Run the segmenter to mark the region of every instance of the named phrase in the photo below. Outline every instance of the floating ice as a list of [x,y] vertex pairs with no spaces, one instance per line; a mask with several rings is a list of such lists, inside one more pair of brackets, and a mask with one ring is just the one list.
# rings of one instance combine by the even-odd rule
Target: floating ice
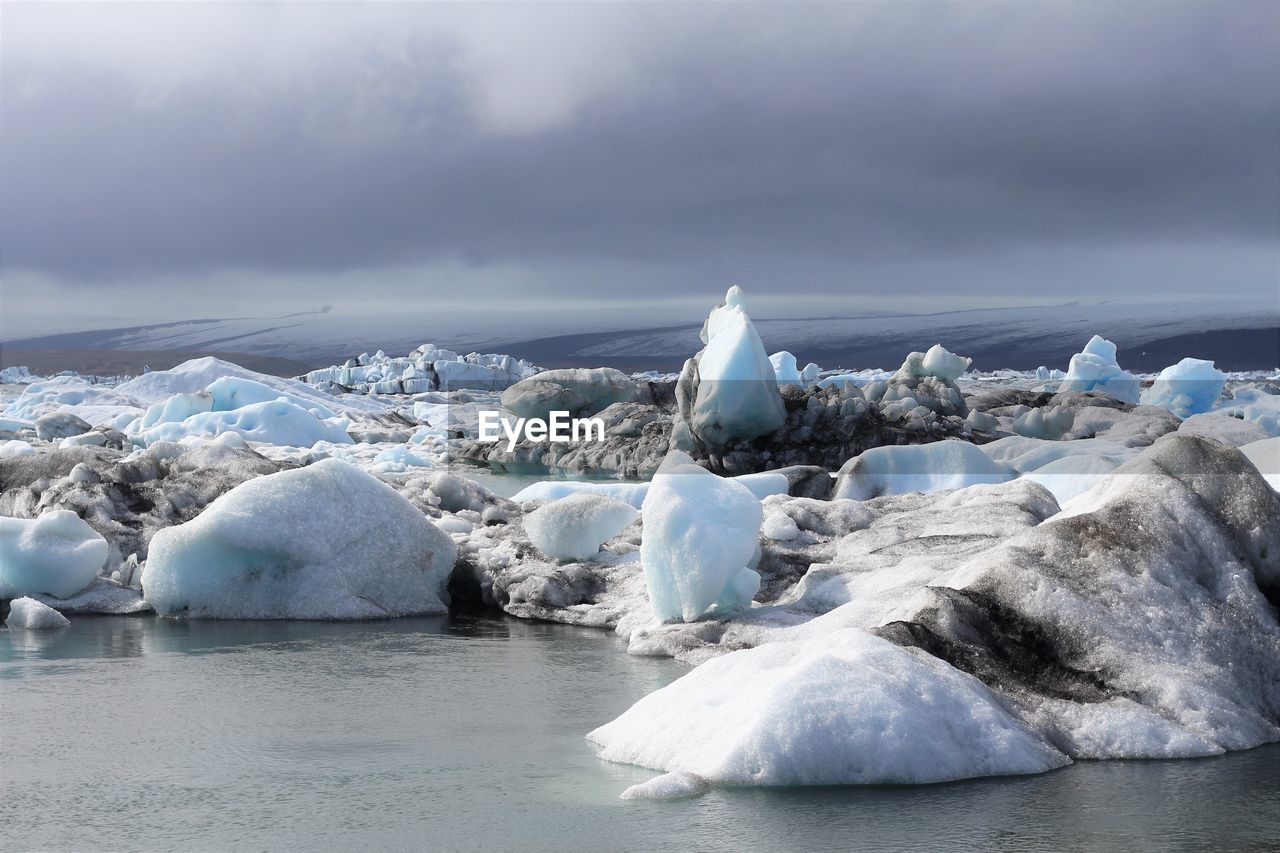
[[142,582],[145,598],[162,615],[222,618],[361,619],[444,612],[447,584],[457,547],[405,498],[379,480],[340,460],[328,459],[297,470],[288,470],[251,480],[227,492],[188,523],[160,531],[152,540]]
[[1117,349],[1115,344],[1095,334],[1081,352],[1072,356],[1066,376],[1059,388],[1059,392],[1078,391],[1101,391],[1123,402],[1134,404],[1139,402],[1139,382],[1133,375],[1121,369],[1116,360]]
[[617,535],[640,516],[639,512],[629,504],[606,496],[580,492],[547,504],[524,517],[525,528],[534,547],[547,556],[560,561],[588,561],[598,553],[603,543]]
[[713,659],[639,701],[617,719],[591,732],[587,738],[600,746],[601,758],[665,770],[690,772],[716,782],[763,785],[928,783],[981,776],[1042,772],[1069,763],[1069,759],[1007,711],[1002,701],[978,680],[923,652],[905,649],[856,629],[833,632],[812,640],[770,643]]
[[1140,395],[1142,404],[1161,407],[1183,418],[1210,411],[1219,398],[1228,378],[1226,374],[1216,369],[1213,361],[1184,357],[1178,364],[1164,368],[1156,378],[1152,386]]
[[650,601],[659,620],[693,622],[715,606],[718,613],[748,607],[759,586],[759,575],[747,567],[755,557],[763,514],[758,498],[742,484],[715,475],[693,463],[687,455],[672,450],[656,473],[642,507],[644,527],[640,552]]
[[677,388],[677,400],[680,407],[672,447],[691,449],[697,441],[712,447],[721,447],[735,439],[751,439],[776,431],[785,422],[785,413],[773,366],[745,309],[745,299],[740,288],[734,285],[727,293],[724,304],[712,310],[702,330],[703,350],[686,364]]
[[626,800],[633,799],[673,799],[704,795],[710,788],[710,783],[705,778],[693,773],[678,771],[660,775],[642,783],[628,787],[618,798]]
[[866,500],[883,495],[892,495],[910,492],[928,492],[959,488],[982,483],[999,483],[1014,479],[1019,474],[1012,467],[996,462],[971,443],[957,440],[946,440],[923,445],[888,446],[870,449],[850,460],[840,469],[835,488],[835,498]]
[[11,629],[45,630],[65,627],[70,624],[69,620],[56,610],[34,599],[27,597],[21,597],[10,602],[10,611],[5,621],[6,625]]
[[337,444],[351,444],[355,442],[346,430],[347,421],[339,418],[325,420],[285,399],[251,404],[231,411],[211,411],[195,414],[181,421],[156,424],[133,435],[136,441],[148,446],[157,441],[177,442],[189,437],[212,437],[233,431],[248,440],[283,446],[310,447],[321,441]]
[[43,512],[37,519],[0,518],[0,599],[41,593],[63,598],[71,596],[88,586],[103,568],[108,552],[108,542],[74,512],[67,510],[52,510]]

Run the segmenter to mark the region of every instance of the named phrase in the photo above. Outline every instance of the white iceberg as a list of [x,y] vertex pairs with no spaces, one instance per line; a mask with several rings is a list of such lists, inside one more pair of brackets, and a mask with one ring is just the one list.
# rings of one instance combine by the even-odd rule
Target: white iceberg
[[547,556],[560,561],[582,561],[591,559],[598,553],[603,543],[617,535],[640,516],[639,512],[629,504],[607,496],[580,492],[545,505],[524,517],[525,529],[534,547]]
[[1098,391],[1103,392],[1122,402],[1137,404],[1139,400],[1139,382],[1134,376],[1121,368],[1116,359],[1117,349],[1115,344],[1095,334],[1081,352],[1072,356],[1066,376],[1059,388],[1059,392],[1080,391]]
[[161,441],[177,442],[189,437],[212,438],[232,431],[247,440],[282,446],[311,447],[321,441],[336,444],[353,444],[353,440],[346,430],[347,421],[341,418],[323,419],[299,405],[281,399],[250,404],[230,411],[210,411],[194,414],[180,421],[161,422],[152,427],[131,433],[131,438],[145,446]]
[[798,366],[796,357],[787,351],[780,351],[769,356],[769,360],[774,370],[778,385],[800,385],[804,382]]
[[1018,472],[1010,466],[993,460],[977,446],[961,440],[945,440],[923,445],[898,445],[873,448],[848,461],[838,473],[834,497],[838,499],[867,500],[884,495],[894,495],[912,492],[929,492],[961,488],[977,484],[1001,483],[1017,478]]
[[1190,358],[1182,358],[1177,364],[1164,368],[1156,378],[1152,386],[1140,395],[1142,404],[1161,407],[1182,418],[1211,411],[1220,396],[1228,378],[1226,374],[1216,369],[1213,361]]
[[659,620],[691,622],[701,617],[714,606],[717,612],[728,612],[749,605],[760,584],[759,575],[747,567],[756,557],[763,512],[757,497],[742,484],[717,476],[695,464],[687,455],[672,450],[656,473],[642,507],[643,525],[641,556],[650,603]]
[[28,597],[21,597],[10,602],[10,611],[4,623],[11,629],[46,630],[66,627],[70,624],[69,620],[56,610],[43,603]]
[[145,599],[161,614],[216,618],[364,619],[444,612],[448,581],[457,546],[404,497],[385,484],[345,462],[331,458],[309,466],[252,479],[221,496],[192,521],[159,531],[152,540],[142,582]]
[[589,733],[587,738],[599,746],[601,758],[670,771],[685,771],[716,782],[761,785],[875,784],[940,782],[970,777],[1041,772],[1067,764],[1071,760],[1006,710],[1005,703],[978,680],[923,652],[903,648],[857,629],[846,629],[810,640],[772,643],[715,658],[641,700],[615,720]]
[[44,594],[66,599],[89,586],[103,568],[109,549],[107,541],[74,512],[67,510],[47,510],[36,519],[0,518],[0,598],[12,598],[24,595]]

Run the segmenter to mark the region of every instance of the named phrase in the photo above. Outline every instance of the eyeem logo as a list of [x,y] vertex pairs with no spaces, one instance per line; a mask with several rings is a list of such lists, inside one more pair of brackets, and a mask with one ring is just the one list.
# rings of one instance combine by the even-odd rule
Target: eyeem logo
[[566,443],[584,441],[604,442],[605,438],[605,425],[601,418],[573,418],[568,411],[549,411],[549,421],[538,418],[517,418],[513,421],[494,410],[481,410],[479,414],[479,441],[495,443],[506,437],[508,452],[512,451],[521,438],[538,443]]

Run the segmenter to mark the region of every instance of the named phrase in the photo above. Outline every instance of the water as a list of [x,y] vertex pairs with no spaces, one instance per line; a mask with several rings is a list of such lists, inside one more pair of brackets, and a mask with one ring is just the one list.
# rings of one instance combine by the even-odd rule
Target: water
[[150,618],[76,618],[69,629],[52,635],[0,631],[0,849],[292,849],[601,849],[796,850],[938,848],[1030,849],[1275,848],[1280,838],[1280,746],[1197,761],[1081,763],[1050,774],[919,787],[752,789],[720,788],[701,798],[670,802],[617,800],[618,792],[653,773],[599,761],[582,735],[686,670],[672,661],[630,657],[612,633],[484,616],[458,615],[377,623],[191,623]]

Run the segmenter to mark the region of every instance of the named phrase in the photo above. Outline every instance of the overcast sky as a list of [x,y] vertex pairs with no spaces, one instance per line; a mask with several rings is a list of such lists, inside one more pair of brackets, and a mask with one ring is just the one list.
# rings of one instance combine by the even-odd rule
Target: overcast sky
[[6,3],[0,11],[0,337],[193,317],[222,317],[332,305],[341,311],[486,307],[505,313],[624,302],[638,324],[715,298],[736,281],[757,297],[761,315],[837,312],[1107,299],[1260,298],[1280,289],[1280,2],[1223,2],[787,4],[560,3],[203,5]]

